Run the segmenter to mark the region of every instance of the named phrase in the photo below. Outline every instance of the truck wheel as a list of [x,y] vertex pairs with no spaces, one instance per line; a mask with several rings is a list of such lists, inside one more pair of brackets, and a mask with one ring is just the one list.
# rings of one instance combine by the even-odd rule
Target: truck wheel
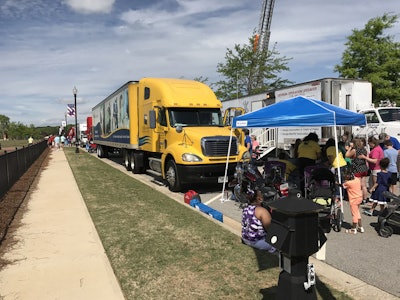
[[142,173],[141,170],[141,168],[138,159],[138,155],[136,155],[135,151],[131,151],[129,155],[130,159],[130,167],[132,171],[134,174],[138,174]]
[[102,146],[98,145],[97,148],[97,155],[99,158],[103,158],[104,156],[103,150]]
[[123,152],[124,164],[127,171],[131,171],[131,164],[130,157],[131,159],[130,153],[131,152],[127,150],[123,150]]
[[181,190],[181,185],[180,181],[179,176],[175,162],[172,160],[171,160],[167,162],[166,169],[166,178],[169,188],[170,191],[177,192]]

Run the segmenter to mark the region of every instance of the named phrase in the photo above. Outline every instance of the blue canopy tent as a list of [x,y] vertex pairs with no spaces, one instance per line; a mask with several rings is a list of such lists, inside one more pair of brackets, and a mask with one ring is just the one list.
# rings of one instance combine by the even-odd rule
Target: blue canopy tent
[[263,108],[234,118],[232,128],[254,128],[258,127],[265,128],[288,127],[311,126],[360,126],[366,124],[365,115],[356,113],[325,102],[304,97],[298,96]]
[[[234,117],[232,125],[232,128],[269,128],[288,127],[311,126],[334,127],[334,131],[336,154],[338,157],[338,150],[337,131],[336,126],[360,126],[366,124],[365,115],[356,113],[322,101],[299,96],[279,102],[240,116]],[[225,184],[224,182],[223,194],[225,190]],[[340,175],[339,171],[339,180],[341,180]],[[230,150],[229,148],[228,155]]]

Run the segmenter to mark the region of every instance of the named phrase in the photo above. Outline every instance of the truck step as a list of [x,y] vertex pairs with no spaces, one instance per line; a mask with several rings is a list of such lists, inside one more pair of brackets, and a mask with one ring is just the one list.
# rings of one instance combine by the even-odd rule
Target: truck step
[[162,174],[158,172],[151,169],[147,169],[146,172],[156,176],[162,176]]

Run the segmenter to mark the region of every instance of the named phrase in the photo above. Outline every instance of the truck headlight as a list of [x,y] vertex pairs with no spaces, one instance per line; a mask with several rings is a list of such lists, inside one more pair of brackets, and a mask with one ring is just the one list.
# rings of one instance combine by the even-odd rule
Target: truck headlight
[[186,162],[201,162],[202,160],[201,158],[196,155],[189,153],[185,153],[183,154],[182,155],[182,160]]

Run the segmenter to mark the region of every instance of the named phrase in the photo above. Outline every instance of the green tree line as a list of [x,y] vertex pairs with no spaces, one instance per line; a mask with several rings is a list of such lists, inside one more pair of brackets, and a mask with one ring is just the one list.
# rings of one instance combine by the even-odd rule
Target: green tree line
[[32,124],[28,126],[19,122],[11,122],[9,117],[4,115],[0,115],[0,131],[1,139],[18,140],[28,139],[30,135],[36,140],[44,139],[47,136],[58,133],[59,128],[58,126],[54,126],[36,127]]

